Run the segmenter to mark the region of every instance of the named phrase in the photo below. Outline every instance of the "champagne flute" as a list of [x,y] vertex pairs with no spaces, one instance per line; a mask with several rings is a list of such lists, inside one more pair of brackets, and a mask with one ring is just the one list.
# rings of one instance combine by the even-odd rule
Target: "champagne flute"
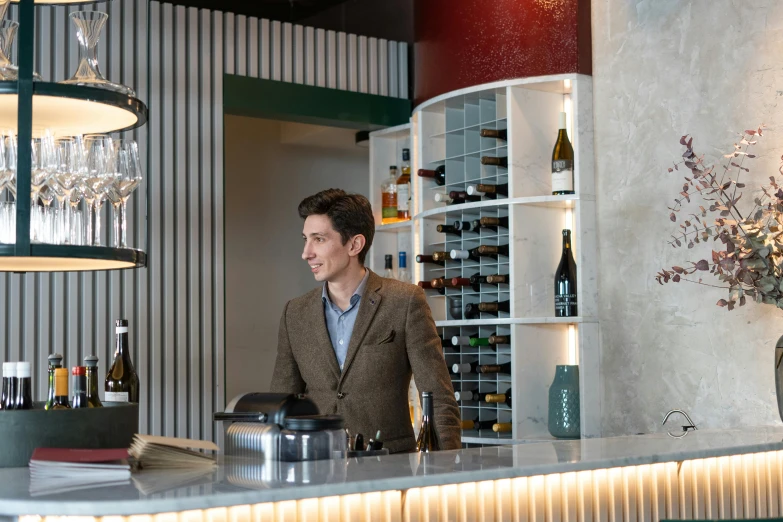
[[114,190],[120,201],[122,209],[121,216],[121,238],[119,246],[122,248],[127,248],[127,202],[131,195],[139,186],[143,178],[141,168],[137,143],[132,140],[120,140],[117,146],[117,161],[118,175],[115,181]]
[[[91,192],[89,195],[95,210],[95,216],[94,239],[88,237],[88,242],[95,246],[101,246],[101,209],[116,172],[115,166],[116,162],[114,156],[115,152],[112,138],[108,135],[102,134],[85,135],[85,145],[87,153],[87,169],[86,182]],[[88,201],[88,194],[85,190],[85,201]]]

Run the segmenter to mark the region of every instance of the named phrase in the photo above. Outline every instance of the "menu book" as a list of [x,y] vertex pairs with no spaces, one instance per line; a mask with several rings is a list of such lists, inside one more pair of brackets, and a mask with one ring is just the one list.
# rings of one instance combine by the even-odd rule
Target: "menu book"
[[217,463],[211,452],[220,450],[213,442],[181,438],[136,434],[129,450],[130,455],[135,458],[141,468],[145,469],[162,468],[185,468],[212,467]]
[[127,449],[82,449],[60,448],[36,448],[33,453],[29,463],[31,478],[38,479],[74,478],[78,477],[86,481],[105,480],[126,480],[130,478],[130,466],[128,462],[129,454]]

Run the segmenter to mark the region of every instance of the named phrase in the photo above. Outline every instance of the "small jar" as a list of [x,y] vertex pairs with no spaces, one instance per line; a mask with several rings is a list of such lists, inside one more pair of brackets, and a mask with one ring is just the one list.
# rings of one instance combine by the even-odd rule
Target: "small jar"
[[280,432],[279,460],[290,462],[330,459],[347,451],[347,446],[343,418],[337,415],[312,415],[310,416],[296,416],[286,417],[284,421],[284,430]]

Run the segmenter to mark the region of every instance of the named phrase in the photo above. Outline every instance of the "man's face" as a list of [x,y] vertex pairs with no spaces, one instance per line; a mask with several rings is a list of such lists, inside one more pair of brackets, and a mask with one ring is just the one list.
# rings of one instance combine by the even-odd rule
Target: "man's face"
[[316,281],[320,282],[334,280],[348,268],[351,258],[351,251],[352,241],[348,241],[343,246],[340,234],[333,229],[331,221],[327,215],[312,215],[307,217],[304,223],[303,232],[304,247],[302,257],[309,265]]

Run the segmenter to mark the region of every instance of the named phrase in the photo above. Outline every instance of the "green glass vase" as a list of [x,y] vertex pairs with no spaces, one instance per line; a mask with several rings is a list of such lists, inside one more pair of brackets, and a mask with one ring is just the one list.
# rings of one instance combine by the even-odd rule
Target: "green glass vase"
[[575,365],[557,365],[554,379],[549,391],[548,428],[551,435],[557,438],[580,438],[580,405],[579,382],[579,367]]

